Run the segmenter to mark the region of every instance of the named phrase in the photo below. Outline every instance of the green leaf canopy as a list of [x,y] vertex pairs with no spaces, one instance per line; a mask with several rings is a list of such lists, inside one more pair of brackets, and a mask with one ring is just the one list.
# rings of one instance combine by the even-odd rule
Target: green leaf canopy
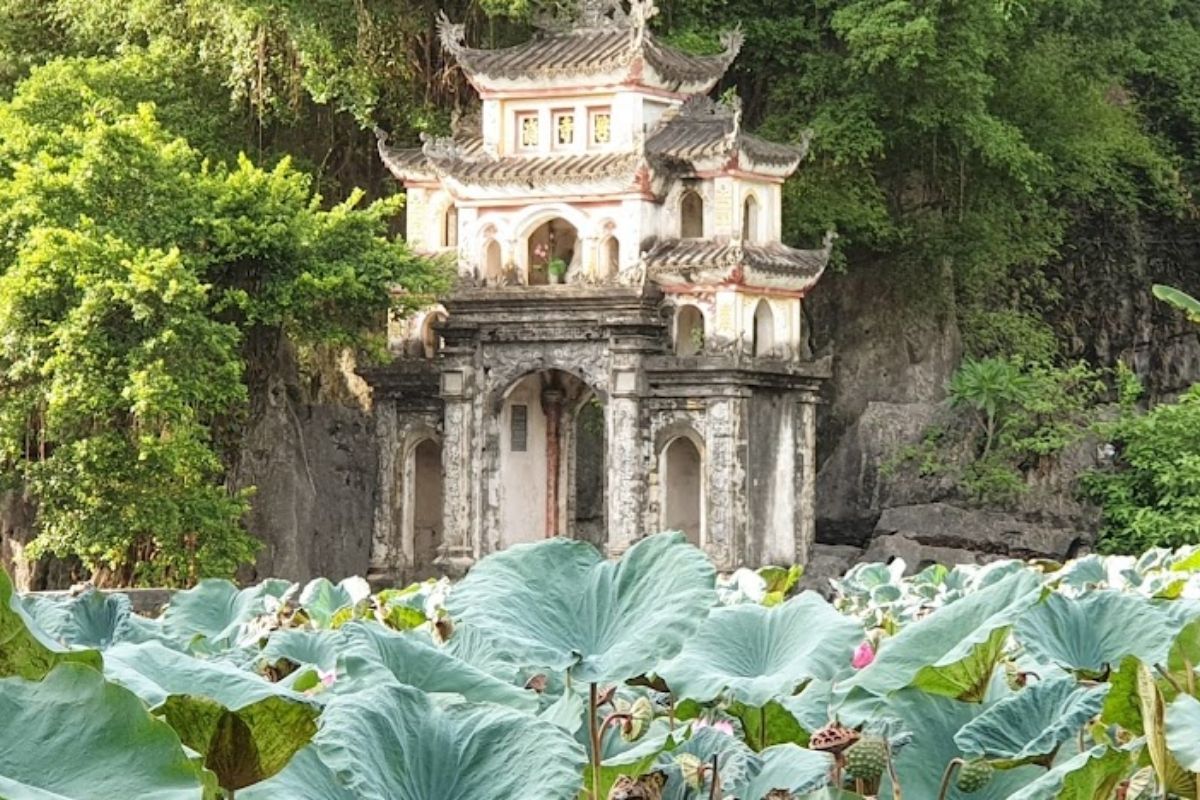
[[205,765],[217,774],[223,788],[240,789],[277,773],[316,733],[319,708],[316,701],[223,662],[202,660],[174,651],[154,641],[141,644],[118,644],[106,652],[105,675],[136,693],[152,709],[163,716],[188,746],[205,756]]
[[246,792],[244,797],[297,800],[327,800],[331,797],[365,800],[511,800],[518,797],[542,800],[568,800],[575,797],[581,787],[584,750],[560,728],[513,709],[489,704],[454,704],[442,707],[418,689],[384,682],[355,693],[336,696],[327,707],[312,748],[344,792],[332,796],[317,780],[322,778],[309,757],[290,765],[274,778]]
[[1076,735],[1085,724],[1100,712],[1110,687],[1106,684],[1093,687],[1082,687],[1070,676],[1060,675],[1036,683],[996,703],[962,728],[954,737],[955,743],[968,758],[983,757],[1012,764],[1031,762],[1052,757],[1059,745]]
[[188,590],[177,592],[163,614],[162,624],[165,635],[182,646],[203,649],[207,647],[223,648],[233,646],[243,634],[248,623],[273,609],[292,590],[293,584],[285,580],[271,579],[241,590],[229,580],[207,578]]
[[745,604],[714,609],[677,657],[657,668],[677,697],[706,702],[720,695],[759,708],[774,698],[791,696],[804,682],[814,679],[832,680],[849,671],[854,648],[864,640],[862,624],[839,613],[816,593],[805,592],[772,609],[756,604]]
[[450,594],[446,605],[454,617],[488,632],[525,665],[570,672],[576,680],[592,683],[621,680],[653,670],[661,660],[674,657],[706,616],[715,599],[715,572],[708,559],[679,533],[663,533],[643,539],[630,548],[618,562],[607,561],[590,543],[558,539],[517,546],[483,559]]
[[1125,657],[1133,655],[1146,664],[1164,664],[1179,628],[1169,614],[1144,597],[1112,591],[1097,591],[1075,598],[1052,594],[1022,618],[1015,629],[1015,635],[1036,659],[1043,662],[1092,673],[1101,673],[1107,668],[1116,668]]
[[150,715],[137,697],[126,689],[107,682],[96,670],[80,664],[64,663],[52,670],[42,681],[34,682],[15,677],[0,680],[0,796],[17,800],[112,800],[116,798],[136,798],[140,800],[201,800],[203,793],[202,778],[169,726]]

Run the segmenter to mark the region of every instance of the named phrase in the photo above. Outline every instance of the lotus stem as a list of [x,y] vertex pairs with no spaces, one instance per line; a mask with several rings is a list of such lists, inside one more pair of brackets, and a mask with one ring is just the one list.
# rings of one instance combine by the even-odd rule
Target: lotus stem
[[601,731],[597,723],[599,701],[598,685],[592,682],[589,689],[589,713],[588,720],[591,749],[592,783],[592,800],[601,800],[601,763],[602,759],[601,744]]
[[1196,686],[1194,668],[1190,660],[1184,655],[1183,660],[1185,671],[1185,677],[1188,690],[1188,694],[1195,698],[1196,694]]
[[886,765],[892,786],[892,796],[893,800],[902,800],[903,797],[900,782],[895,767],[890,743],[885,747],[886,760]]
[[712,776],[712,782],[709,795],[709,800],[720,800],[722,796],[721,791],[718,758],[718,754],[713,754],[711,766]]
[[954,758],[948,764],[943,775],[937,800],[945,800],[954,772],[965,762],[960,758]]
[[1184,690],[1173,677],[1170,673],[1159,664],[1155,664],[1155,669],[1174,689],[1178,693],[1183,694]]

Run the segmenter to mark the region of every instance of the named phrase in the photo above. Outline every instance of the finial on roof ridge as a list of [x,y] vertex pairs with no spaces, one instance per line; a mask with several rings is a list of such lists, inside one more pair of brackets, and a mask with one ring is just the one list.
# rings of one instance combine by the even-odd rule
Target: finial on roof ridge
[[451,22],[445,11],[441,10],[438,15],[437,26],[438,35],[443,48],[450,53],[457,57],[465,47],[465,24]]

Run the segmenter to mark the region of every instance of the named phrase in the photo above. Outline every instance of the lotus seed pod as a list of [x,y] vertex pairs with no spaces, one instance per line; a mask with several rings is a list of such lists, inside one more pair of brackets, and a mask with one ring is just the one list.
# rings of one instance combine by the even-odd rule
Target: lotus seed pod
[[883,738],[875,736],[866,736],[847,748],[844,754],[846,773],[849,777],[871,783],[878,781],[886,768],[887,758],[887,744]]
[[964,793],[974,793],[985,787],[992,779],[994,772],[994,768],[991,763],[984,759],[980,758],[965,762],[960,768],[957,779],[957,788]]

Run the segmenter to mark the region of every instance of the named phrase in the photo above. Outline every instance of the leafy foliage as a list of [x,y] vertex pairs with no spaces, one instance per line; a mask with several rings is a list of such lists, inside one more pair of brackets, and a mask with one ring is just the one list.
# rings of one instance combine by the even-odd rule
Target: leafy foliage
[[1102,507],[1104,516],[1099,546],[1104,552],[1134,552],[1150,547],[1175,547],[1200,541],[1200,386],[1193,386],[1175,403],[1160,404],[1143,415],[1124,417],[1104,429],[1118,450],[1113,468],[1092,473],[1083,481],[1087,494]]
[[246,368],[256,354],[285,336],[302,343],[355,344],[391,303],[390,287],[400,283],[415,294],[439,286],[437,275],[384,235],[395,201],[359,208],[360,194],[326,211],[310,190],[311,179],[283,160],[267,171],[241,157],[234,166],[213,162],[165,128],[153,105],[128,100],[146,83],[131,61],[123,70],[65,61],[35,71],[0,108],[0,231],[0,330],[0,474],[7,483],[22,483],[38,505],[38,535],[30,552],[77,557],[103,581],[185,584],[207,575],[226,575],[253,557],[257,545],[240,527],[249,494],[232,494],[221,484],[225,466],[219,438],[232,432],[247,403]]
[[[546,663],[534,639],[552,648],[562,632],[537,624],[489,651],[470,620],[505,619],[476,607],[502,596],[544,603],[528,586],[551,556],[575,555],[574,542],[550,541],[490,556],[478,565],[488,589],[434,582],[362,597],[350,587],[338,602],[334,584],[320,579],[303,588],[277,581],[243,591],[214,580],[180,593],[162,618],[91,625],[85,609],[128,609],[120,602],[20,598],[71,647],[107,631],[111,641],[87,663],[55,664],[47,675],[38,652],[17,650],[1,696],[17,704],[0,722],[48,732],[28,763],[0,755],[0,790],[39,797],[33,787],[80,799],[96,796],[85,783],[94,757],[106,766],[139,756],[135,768],[102,771],[107,793],[210,799],[214,782],[240,797],[265,798],[586,798],[597,784],[603,799],[655,787],[669,800],[719,793],[738,800],[775,800],[784,789],[798,799],[891,797],[894,782],[906,798],[1114,800],[1126,780],[1152,793],[1191,797],[1196,781],[1196,660],[1200,647],[1200,558],[1196,549],[1150,551],[1139,558],[1090,556],[1064,565],[1017,562],[932,568],[908,578],[884,565],[861,565],[838,584],[833,607],[807,592],[777,604],[765,590],[754,600],[730,577],[715,608],[710,585],[677,535],[665,534],[642,541],[626,564],[579,563],[597,594],[580,598],[584,607],[622,609],[618,628],[644,642],[662,603],[623,593],[649,574],[666,586],[705,584],[703,592],[684,592],[700,625],[676,658],[658,644],[596,683],[590,704],[579,690],[582,663],[600,679],[595,660]],[[846,776],[844,757],[826,749],[830,736],[869,737],[881,750],[884,768],[874,784]],[[388,628],[388,604],[395,596],[424,596],[424,622]],[[45,638],[31,616],[11,615],[0,629]],[[849,660],[855,641],[872,643],[875,655],[869,666]],[[322,619],[353,617],[331,627],[309,614],[319,601]],[[599,746],[599,771],[584,763],[592,746]],[[459,624],[446,626],[444,600]],[[545,597],[562,598],[550,582]]]

